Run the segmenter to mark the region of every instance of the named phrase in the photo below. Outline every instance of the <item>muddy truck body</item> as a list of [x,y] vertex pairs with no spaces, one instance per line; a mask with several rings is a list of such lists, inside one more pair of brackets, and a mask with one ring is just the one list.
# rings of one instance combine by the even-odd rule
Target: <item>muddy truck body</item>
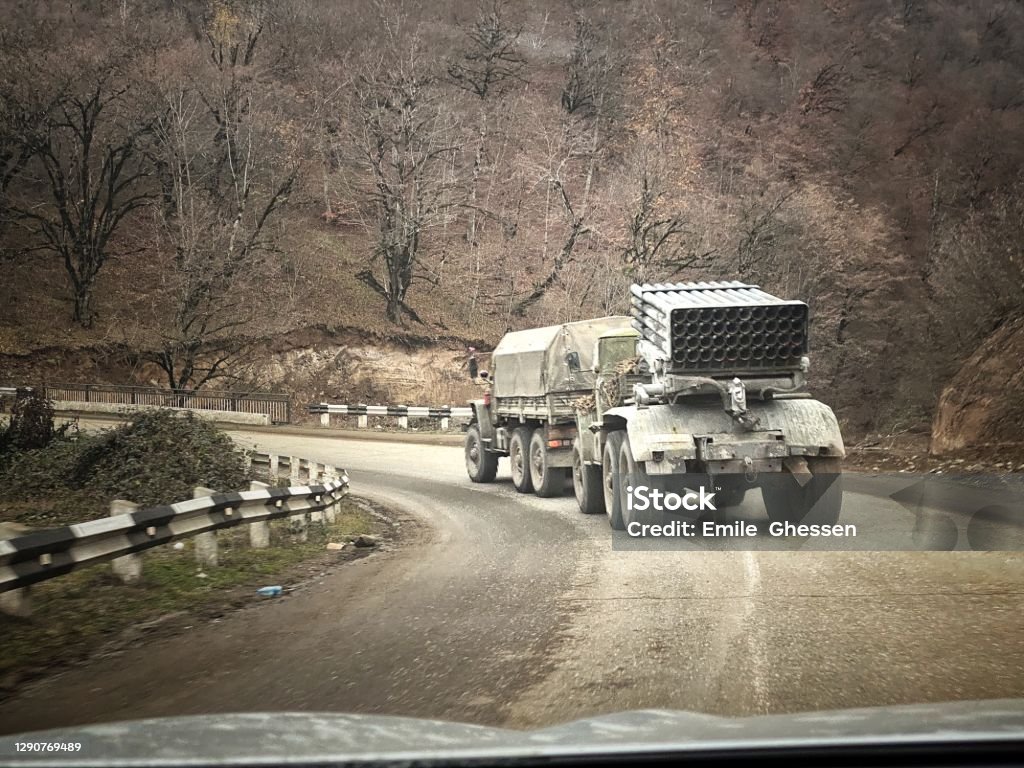
[[846,452],[833,410],[804,391],[808,360],[808,305],[780,299],[753,286],[734,281],[632,285],[630,315],[602,318],[505,334],[492,355],[488,396],[472,403],[475,413],[466,435],[465,455],[468,474],[474,482],[493,482],[500,458],[508,456],[515,489],[543,496],[562,495],[570,479],[582,513],[605,513],[614,529],[625,529],[632,523],[664,523],[665,514],[650,508],[641,512],[628,503],[627,488],[645,486],[679,494],[703,488],[715,494],[715,516],[742,502],[748,490],[759,488],[768,517],[775,522],[834,524],[841,512],[841,462]]

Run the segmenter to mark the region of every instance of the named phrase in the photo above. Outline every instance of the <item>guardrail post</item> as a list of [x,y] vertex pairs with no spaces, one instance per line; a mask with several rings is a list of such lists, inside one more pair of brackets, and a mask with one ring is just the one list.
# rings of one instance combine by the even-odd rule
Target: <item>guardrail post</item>
[[357,417],[357,428],[362,429],[368,428],[368,416],[364,414]]
[[279,465],[279,456],[275,454],[269,454],[269,462],[268,474],[269,478],[275,481],[278,479],[280,470]]
[[[309,485],[320,485],[326,481],[324,469],[325,465],[315,462],[309,462]],[[310,511],[310,522],[323,524],[325,517],[324,510]]]
[[441,431],[448,431],[450,424],[450,419],[447,417],[441,417]]
[[[18,617],[27,617],[31,615],[31,600],[30,587],[23,587],[0,593],[0,613]],[[14,523],[0,523],[0,540],[4,540],[17,537],[29,533],[31,529],[20,524]]]
[[399,428],[404,429],[408,429],[409,424],[408,421],[408,416],[398,416],[398,422]]
[[309,512],[301,512],[291,517],[289,520],[290,529],[300,542],[304,543],[308,541]]
[[[219,565],[216,531],[208,531],[194,535],[196,561],[201,568],[215,568]],[[215,490],[203,487],[195,487],[193,491],[193,498],[199,498],[213,495]]]
[[[332,465],[324,465],[324,483],[338,479],[338,473],[337,468]],[[324,517],[327,523],[331,524],[335,523],[337,518],[336,513],[336,505],[333,503],[324,510]]]
[[[137,583],[142,578],[142,559],[140,554],[130,554],[115,558],[111,562],[113,573],[125,584]],[[138,509],[139,505],[126,500],[112,500],[110,504],[110,517],[131,513]]]
[[301,458],[293,456],[289,458],[290,480],[290,484],[295,486],[299,485],[301,478]]
[[31,614],[31,602],[30,587],[22,587],[0,593],[0,613],[23,618],[28,618]]
[[[249,528],[250,546],[255,549],[269,548],[270,544],[270,536],[269,521],[257,521],[249,524]],[[270,487],[269,484],[258,481],[250,481],[250,491],[264,490]],[[276,456],[272,455],[272,459],[276,460]]]
[[330,427],[330,412],[325,412],[320,415],[320,425],[323,427]]

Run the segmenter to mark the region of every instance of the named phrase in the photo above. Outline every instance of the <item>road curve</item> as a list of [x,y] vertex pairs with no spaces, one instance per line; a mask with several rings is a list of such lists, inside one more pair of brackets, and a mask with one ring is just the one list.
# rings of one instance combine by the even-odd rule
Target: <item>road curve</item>
[[[571,497],[544,500],[514,492],[504,466],[495,485],[473,485],[466,479],[459,447],[247,432],[233,434],[243,444],[347,467],[355,493],[401,509],[418,521],[402,546],[345,566],[288,598],[238,612],[174,637],[153,640],[42,681],[0,706],[0,733],[142,717],[237,711],[305,710],[407,715],[530,728],[588,715],[640,708],[673,708],[732,715],[1024,695],[1024,557],[1007,553],[805,552],[674,550],[639,551],[610,532],[605,518],[580,516]],[[852,491],[845,500],[844,519],[894,526],[911,525],[897,504]],[[755,493],[741,513],[757,516]]]

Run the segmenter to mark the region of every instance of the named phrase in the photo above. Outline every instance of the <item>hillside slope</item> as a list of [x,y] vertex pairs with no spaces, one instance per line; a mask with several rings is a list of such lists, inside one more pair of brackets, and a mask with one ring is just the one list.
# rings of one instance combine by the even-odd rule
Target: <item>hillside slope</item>
[[[341,386],[331,373],[306,385],[308,360],[343,346],[371,366],[381,344],[380,397],[422,397],[415,385],[388,391],[389,356],[408,346],[454,356],[468,343],[485,349],[510,330],[626,311],[630,280],[741,279],[812,306],[812,390],[836,409],[848,433],[928,428],[939,393],[989,334],[1024,309],[1024,135],[1024,6],[1007,0],[953,4],[842,0],[800,5],[774,0],[515,3],[457,0],[426,4],[234,0],[76,5],[6,3],[8,33],[0,58],[0,345],[6,378],[79,376],[194,386],[198,370],[216,360],[247,384],[314,390]],[[85,147],[64,118],[96,102],[95,140]],[[123,216],[89,217],[108,203]],[[100,183],[115,166],[123,183]]]

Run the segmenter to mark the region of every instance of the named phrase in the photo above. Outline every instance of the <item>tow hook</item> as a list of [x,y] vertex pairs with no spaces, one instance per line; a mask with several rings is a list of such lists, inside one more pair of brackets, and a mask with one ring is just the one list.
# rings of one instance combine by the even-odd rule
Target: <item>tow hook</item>
[[757,471],[753,464],[751,457],[747,456],[743,458],[744,466],[744,478],[749,483],[753,483],[757,477]]
[[743,429],[750,431],[756,429],[759,424],[759,419],[748,411],[745,385],[738,377],[734,377],[732,381],[726,386],[723,396],[726,410],[734,420],[738,422]]

